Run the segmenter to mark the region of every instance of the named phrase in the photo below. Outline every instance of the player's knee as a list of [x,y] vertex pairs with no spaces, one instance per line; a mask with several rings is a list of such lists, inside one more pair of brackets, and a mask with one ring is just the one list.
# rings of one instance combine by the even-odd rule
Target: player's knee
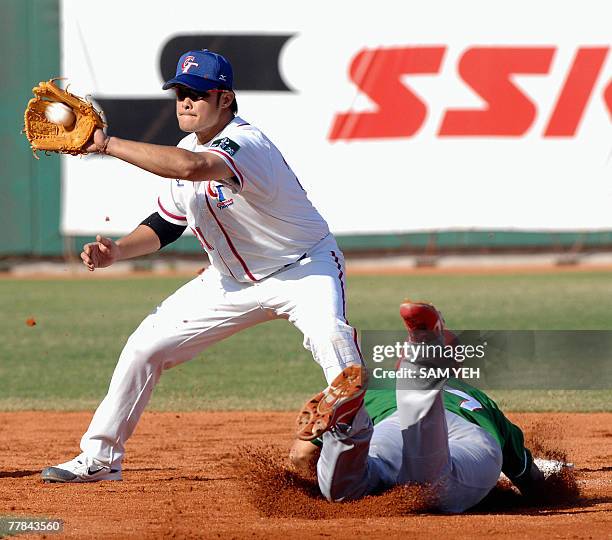
[[329,482],[323,481],[319,476],[318,481],[319,489],[321,493],[326,500],[330,502],[337,502],[332,498],[331,491],[331,483]]
[[162,367],[166,359],[168,348],[164,346],[163,342],[150,336],[147,338],[133,334],[128,341],[122,354],[128,356],[132,364],[137,364],[142,367],[151,366],[158,366]]
[[332,502],[341,502],[346,499],[346,493],[338,485],[337,481],[334,483],[333,473],[330,471],[320,470],[318,473],[318,484],[320,492],[327,501]]
[[361,359],[357,345],[355,330],[343,321],[336,319],[327,321],[323,321],[308,337],[305,344],[308,349],[312,351],[316,359],[321,363],[325,363],[325,359],[334,359],[339,360],[341,364],[360,363]]
[[331,344],[338,346],[354,343],[353,337],[355,332],[352,327],[341,321],[334,319],[322,320],[308,333],[307,339],[311,346],[320,347],[328,346]]
[[326,500],[330,502],[340,502],[358,499],[360,496],[353,495],[349,489],[345,486],[333,481],[331,475],[327,476],[324,473],[320,472],[318,476],[318,484],[321,493]]

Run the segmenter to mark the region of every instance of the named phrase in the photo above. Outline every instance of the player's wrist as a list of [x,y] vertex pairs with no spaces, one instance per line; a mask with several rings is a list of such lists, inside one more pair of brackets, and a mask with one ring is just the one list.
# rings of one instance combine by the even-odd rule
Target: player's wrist
[[113,257],[113,262],[115,262],[119,261],[123,259],[123,251],[121,245],[121,240],[117,240],[114,244]]
[[113,137],[111,136],[106,136],[106,137],[103,142],[99,149],[99,154],[111,155],[111,150],[110,152],[109,146],[110,142]]

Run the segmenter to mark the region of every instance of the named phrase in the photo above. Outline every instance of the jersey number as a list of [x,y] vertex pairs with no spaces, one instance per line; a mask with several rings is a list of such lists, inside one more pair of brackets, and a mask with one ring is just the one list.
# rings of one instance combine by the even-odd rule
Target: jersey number
[[445,388],[445,392],[446,391],[465,399],[460,403],[460,407],[470,411],[478,410],[483,408],[481,403],[473,397],[466,393],[457,389]]

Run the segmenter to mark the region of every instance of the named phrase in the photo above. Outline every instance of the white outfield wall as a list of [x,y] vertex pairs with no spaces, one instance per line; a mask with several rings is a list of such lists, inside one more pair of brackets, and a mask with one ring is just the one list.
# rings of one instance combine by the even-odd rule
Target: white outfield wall
[[[574,230],[612,229],[612,100],[611,3],[592,0],[569,2],[515,0],[511,2],[432,0],[425,2],[296,2],[235,0],[224,4],[108,0],[104,3],[62,1],[62,75],[70,78],[72,91],[106,98],[161,99],[170,95],[161,90],[160,56],[165,44],[175,36],[204,34],[251,35],[291,34],[278,56],[279,73],[290,91],[237,91],[241,116],[264,131],[276,143],[334,232],[347,234],[459,229]],[[156,193],[168,182],[112,158],[63,156],[62,233],[70,235],[126,233],[155,208]],[[343,124],[338,115],[351,112]]]

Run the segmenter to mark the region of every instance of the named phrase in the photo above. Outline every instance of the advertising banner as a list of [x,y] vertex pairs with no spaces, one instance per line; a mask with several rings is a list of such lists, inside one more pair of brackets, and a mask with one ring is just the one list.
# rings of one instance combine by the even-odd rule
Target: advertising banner
[[[201,1],[184,4],[110,0],[103,5],[66,0],[62,4],[62,73],[76,93],[89,94],[106,115],[111,135],[173,146],[184,136],[177,128],[173,93],[161,89],[163,81],[173,76],[180,53],[205,47],[225,55],[233,64],[240,117],[262,129],[277,146],[334,232],[346,234],[475,229],[524,230],[595,230],[612,228],[612,60],[609,25],[612,4],[589,0],[580,3],[453,1],[371,3],[367,2],[295,3],[290,6],[278,0],[255,3],[243,0],[215,6]],[[81,158],[63,157],[62,229],[64,234],[126,233],[154,210],[157,194],[168,182],[113,158],[94,156]]]

